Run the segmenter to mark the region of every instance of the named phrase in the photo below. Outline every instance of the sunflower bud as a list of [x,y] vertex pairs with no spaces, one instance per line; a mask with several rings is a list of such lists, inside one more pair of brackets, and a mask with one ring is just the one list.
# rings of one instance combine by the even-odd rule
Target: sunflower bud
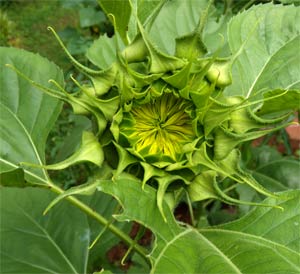
[[[272,125],[283,121],[287,116],[267,120],[258,117],[250,106],[249,101],[242,97],[226,97],[221,93],[225,87],[231,84],[231,58],[222,59],[206,56],[206,49],[197,30],[176,40],[176,56],[170,56],[158,50],[150,39],[138,20],[139,33],[132,43],[125,48],[108,70],[101,72],[85,70],[93,85],[89,87],[77,85],[81,88],[81,94],[68,95],[67,99],[76,110],[94,115],[97,121],[98,129],[97,135],[104,151],[104,158],[111,167],[113,176],[121,176],[126,173],[136,176],[143,185],[148,182],[158,187],[157,196],[158,206],[162,213],[162,203],[165,193],[171,191],[170,185],[175,181],[177,187],[187,190],[192,201],[198,201],[209,198],[218,199],[232,204],[241,202],[227,196],[219,186],[226,177],[240,183],[245,183],[265,195],[274,195],[259,185],[252,176],[239,167],[240,157],[238,145],[273,131]],[[275,130],[287,124],[281,123]],[[260,104],[264,101],[257,101],[252,104]],[[118,156],[112,155],[115,150]]]

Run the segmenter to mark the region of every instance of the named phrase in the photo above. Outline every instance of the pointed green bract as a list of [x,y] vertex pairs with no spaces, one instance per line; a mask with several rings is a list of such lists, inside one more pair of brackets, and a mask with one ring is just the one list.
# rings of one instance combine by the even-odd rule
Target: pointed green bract
[[[98,166],[102,165],[104,159],[104,155],[100,144],[96,137],[90,132],[83,132],[82,138],[82,142],[80,148],[72,155],[68,158],[61,162],[55,164],[47,165],[41,165],[40,167],[51,170],[61,170],[66,168],[72,165],[87,161],[92,163]],[[24,163],[22,164],[26,166],[26,165],[39,167],[38,165],[34,165],[29,163]]]

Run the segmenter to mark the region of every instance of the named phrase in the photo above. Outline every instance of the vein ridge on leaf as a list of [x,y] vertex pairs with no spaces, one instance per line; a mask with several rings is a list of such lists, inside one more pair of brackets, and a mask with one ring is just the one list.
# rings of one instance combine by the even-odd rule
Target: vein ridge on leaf
[[71,263],[69,259],[63,252],[61,249],[56,243],[45,229],[35,220],[22,208],[18,206],[19,209],[27,218],[29,220],[38,228],[43,232],[49,241],[55,247],[59,253],[69,266],[72,271],[76,274],[77,274],[77,272],[74,267]]
[[2,254],[7,257],[14,261],[15,261],[22,264],[32,266],[38,269],[45,270],[43,271],[48,271],[50,273],[56,274],[58,273],[54,272],[50,269],[43,267],[40,266],[35,264],[30,263],[27,261],[22,260],[18,258],[11,256],[10,256],[6,253],[1,251],[0,254]]
[[[217,232],[226,234],[230,233],[239,235],[242,238],[240,239],[246,240],[246,239],[242,237],[248,237],[252,238],[256,240],[255,243],[262,246],[269,247],[271,247],[263,244],[263,240],[264,241],[274,246],[275,247],[277,246],[288,251],[289,252],[293,253],[299,257],[299,261],[300,259],[300,254],[297,252],[293,250],[288,247],[277,242],[274,242],[270,240],[257,235],[241,232],[243,231],[238,231],[226,229],[220,229],[213,228],[209,229],[199,229],[200,234],[202,232],[206,233]],[[298,267],[296,268],[300,270],[300,268],[299,266],[295,266]],[[275,249],[274,251],[277,253],[278,251]]]
[[203,235],[202,234],[201,232],[200,234],[201,230],[197,230],[199,231],[198,233],[200,233],[199,234],[210,246],[220,254],[222,258],[230,264],[235,271],[236,273],[241,274],[243,273],[238,269],[238,268],[231,260],[231,259],[227,257],[229,256],[227,256],[217,247],[209,240]]

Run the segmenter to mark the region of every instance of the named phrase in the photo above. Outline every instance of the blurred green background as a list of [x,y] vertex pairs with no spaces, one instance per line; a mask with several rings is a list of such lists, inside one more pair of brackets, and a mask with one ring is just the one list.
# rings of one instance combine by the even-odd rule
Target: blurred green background
[[101,34],[107,33],[109,36],[113,35],[113,29],[111,25],[95,0],[0,0],[0,46],[11,46],[28,50],[37,53],[53,61],[64,70],[70,69],[70,63],[66,58],[65,54],[61,49],[53,35],[47,29],[48,26],[53,27],[58,33],[62,40],[66,43],[67,47],[71,54],[81,61],[86,62],[84,55],[85,51],[96,38]]

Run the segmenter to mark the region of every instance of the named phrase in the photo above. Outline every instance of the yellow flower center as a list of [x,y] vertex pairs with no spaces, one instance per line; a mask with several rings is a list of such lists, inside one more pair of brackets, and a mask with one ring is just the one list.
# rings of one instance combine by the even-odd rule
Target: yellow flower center
[[179,159],[182,152],[182,147],[184,144],[193,140],[195,136],[192,126],[191,118],[186,111],[191,105],[189,102],[178,98],[171,94],[165,94],[151,103],[146,104],[132,109],[130,113],[133,121],[133,128],[128,133],[130,132],[128,140],[137,152],[141,153],[143,156],[158,155],[161,159],[161,156],[167,156],[176,161]]

